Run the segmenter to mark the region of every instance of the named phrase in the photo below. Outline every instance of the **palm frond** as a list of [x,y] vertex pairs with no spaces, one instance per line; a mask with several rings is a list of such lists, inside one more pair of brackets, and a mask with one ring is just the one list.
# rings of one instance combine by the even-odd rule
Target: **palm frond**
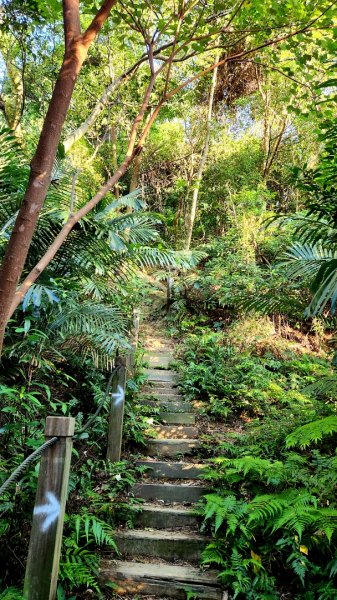
[[154,267],[158,266],[163,267],[169,267],[177,269],[189,269],[196,265],[206,256],[204,252],[198,251],[193,251],[189,252],[185,251],[178,251],[148,247],[141,247],[143,248],[133,250],[132,255],[133,259],[138,266],[143,267]]
[[337,259],[337,252],[323,248],[320,244],[312,245],[307,243],[295,242],[288,249],[284,254],[282,264],[286,266],[287,275],[292,278],[300,277],[303,278],[315,278],[321,266],[332,260]]
[[302,278],[307,279],[311,289],[314,293],[311,301],[305,312],[307,316],[313,316],[322,312],[329,302],[332,314],[336,311],[337,297],[337,251],[328,249],[317,244],[313,246],[309,244],[303,244],[300,242],[295,242],[284,255],[285,259],[283,263],[286,267],[286,271],[289,278],[294,279]]
[[117,211],[121,208],[126,207],[131,208],[136,211],[144,210],[146,207],[146,203],[141,197],[141,190],[138,189],[125,195],[120,198],[115,200],[110,203],[101,211],[95,214],[95,220],[99,221],[103,219],[105,220],[111,213],[115,213]]

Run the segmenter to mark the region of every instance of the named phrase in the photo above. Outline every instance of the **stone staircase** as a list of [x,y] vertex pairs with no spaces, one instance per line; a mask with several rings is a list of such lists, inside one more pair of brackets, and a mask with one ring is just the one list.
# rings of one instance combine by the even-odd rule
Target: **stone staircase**
[[156,349],[148,352],[146,359],[150,366],[147,372],[148,381],[143,390],[143,402],[160,410],[154,417],[161,424],[150,429],[155,430],[157,437],[148,439],[143,458],[136,463],[147,468],[142,481],[134,486],[133,495],[144,500],[142,512],[137,517],[135,529],[120,530],[116,535],[116,542],[122,557],[119,561],[103,560],[101,566],[101,577],[106,582],[115,582],[118,596],[156,598],[164,599],[171,598],[186,600],[188,591],[195,598],[209,600],[225,600],[228,596],[219,586],[216,572],[199,569],[201,553],[208,541],[199,531],[197,518],[193,511],[193,506],[208,489],[199,481],[203,466],[193,460],[193,455],[200,445],[195,415],[192,404],[184,400],[179,391],[177,374],[169,368],[172,358],[172,351],[167,348],[167,341],[155,338]]

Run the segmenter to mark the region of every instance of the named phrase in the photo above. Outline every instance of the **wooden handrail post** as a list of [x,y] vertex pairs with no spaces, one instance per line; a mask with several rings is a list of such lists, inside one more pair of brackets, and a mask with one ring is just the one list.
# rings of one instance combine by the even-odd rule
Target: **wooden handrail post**
[[114,462],[119,462],[121,457],[122,435],[124,414],[125,398],[126,376],[126,364],[125,359],[121,357],[117,357],[116,361],[116,365],[118,368],[113,377],[111,389],[111,399],[108,434],[107,455],[107,460]]
[[133,314],[134,335],[134,339],[133,341],[135,349],[136,350],[138,346],[139,333],[140,321],[140,313],[138,309],[134,309]]
[[127,358],[127,369],[132,377],[135,373],[135,363],[136,359],[135,359],[138,346],[139,335],[140,319],[140,314],[138,309],[133,309],[133,326],[131,334],[131,349],[130,353]]
[[172,303],[173,289],[174,279],[173,279],[170,274],[167,278],[167,291],[166,306],[166,310],[168,311]]
[[25,575],[24,590],[24,599],[29,600],[54,600],[56,595],[57,581],[62,538],[65,508],[68,486],[72,446],[72,438],[75,426],[75,419],[70,417],[47,417],[45,431],[46,440],[55,437],[60,438],[54,445],[46,449],[42,456],[40,467],[27,562]]

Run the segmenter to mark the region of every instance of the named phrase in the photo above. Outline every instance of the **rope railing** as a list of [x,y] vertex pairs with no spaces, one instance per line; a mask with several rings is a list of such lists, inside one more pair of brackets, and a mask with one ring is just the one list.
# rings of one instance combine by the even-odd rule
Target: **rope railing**
[[114,368],[110,374],[105,392],[96,409],[79,431],[74,436],[75,422],[74,417],[47,417],[45,429],[46,441],[22,462],[0,487],[0,498],[11,485],[19,481],[24,472],[34,460],[42,456],[38,479],[32,527],[24,583],[24,599],[29,600],[45,600],[45,598],[55,598],[66,501],[69,479],[73,438],[78,438],[87,430],[101,412],[110,396],[110,404],[107,443],[107,461],[118,462],[121,458],[122,439],[127,371],[132,377],[135,372],[135,356],[138,344],[139,312],[134,310],[130,354],[126,357],[117,356]]
[[[0,498],[12,484],[17,483],[30,464],[40,457],[44,450],[55,444],[58,438],[54,437],[44,443],[23,461],[0,487]],[[113,377],[120,367],[120,365],[114,368],[110,375],[108,383],[103,397],[95,413],[91,416],[83,427],[75,433],[75,438],[79,436],[86,431],[91,424],[97,417],[99,415],[105,404],[111,388]]]
[[17,482],[29,465],[35,460],[42,454],[44,450],[54,445],[58,441],[58,437],[53,437],[45,442],[21,463],[10,476],[2,485],[0,488],[0,498],[4,493],[12,484]]

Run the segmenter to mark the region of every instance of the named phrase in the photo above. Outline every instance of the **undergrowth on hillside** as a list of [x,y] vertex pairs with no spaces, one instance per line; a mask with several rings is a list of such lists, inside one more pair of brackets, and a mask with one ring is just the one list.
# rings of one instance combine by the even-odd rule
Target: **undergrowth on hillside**
[[331,600],[337,597],[337,506],[335,492],[337,481],[337,418],[334,397],[330,394],[317,395],[310,393],[310,385],[322,378],[334,378],[334,371],[323,350],[317,351],[319,345],[313,333],[311,352],[306,345],[308,338],[300,345],[295,331],[292,339],[282,337],[270,320],[257,317],[245,317],[220,332],[199,325],[193,326],[182,347],[179,365],[182,376],[181,387],[189,398],[201,401],[201,412],[210,423],[216,425],[217,437],[205,436],[203,452],[209,463],[204,476],[212,490],[200,504],[199,511],[203,519],[203,530],[211,532],[213,539],[204,552],[202,562],[220,568],[220,580],[238,599],[267,600],[292,597],[297,600]]
[[[57,600],[95,594],[97,598],[104,598],[98,579],[98,566],[102,551],[109,549],[116,557],[119,553],[114,540],[114,527],[122,522],[132,525],[141,504],[129,494],[129,489],[142,472],[142,467],[136,468],[127,460],[112,464],[106,461],[106,439],[110,399],[104,397],[107,375],[97,370],[89,361],[81,368],[81,362],[74,359],[72,365],[61,370],[54,368],[49,374],[49,385],[45,384],[46,376],[41,367],[29,381],[24,370],[15,373],[15,385],[0,383],[0,395],[3,407],[0,424],[4,450],[0,458],[0,482],[4,480],[25,457],[42,443],[45,418],[56,410],[62,414],[76,416],[76,430],[80,430],[103,401],[102,411],[85,431],[75,436],[64,530]],[[24,573],[38,473],[38,464],[30,467],[18,483],[1,498],[0,509],[1,513],[0,534],[1,543],[0,554],[1,567],[0,585],[20,585]],[[144,377],[138,376],[128,381],[124,427],[127,432],[124,442],[132,444],[142,442],[147,424],[146,418],[136,413],[135,395]],[[20,588],[8,587],[1,598],[11,600],[21,598]]]

